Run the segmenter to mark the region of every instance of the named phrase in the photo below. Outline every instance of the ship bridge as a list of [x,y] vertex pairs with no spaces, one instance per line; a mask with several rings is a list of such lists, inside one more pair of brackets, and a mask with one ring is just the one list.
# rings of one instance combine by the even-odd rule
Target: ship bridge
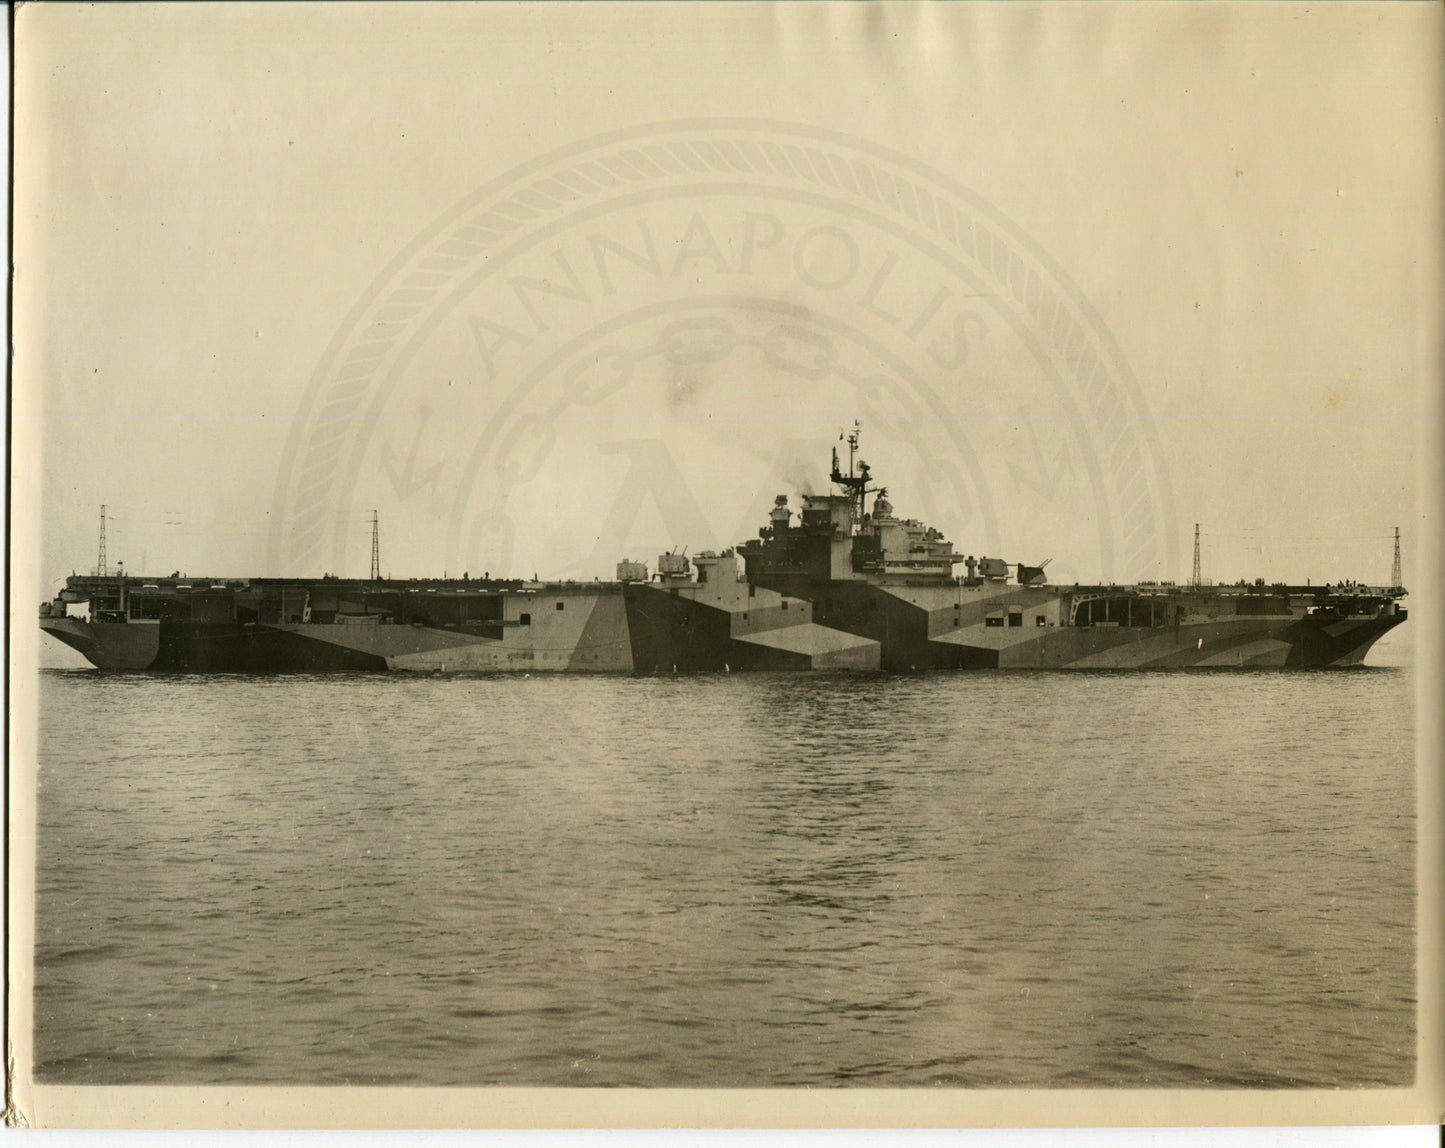
[[855,458],[859,434],[856,428],[847,438],[849,456],[847,473],[841,469],[838,453],[834,448],[831,481],[845,493],[805,494],[796,525],[785,494],[778,495],[768,523],[756,538],[736,548],[746,562],[749,579],[782,582],[797,589],[799,582],[899,579],[912,583],[952,582],[956,565],[965,561],[939,531],[918,521],[895,516],[885,488],[872,486],[869,464]]

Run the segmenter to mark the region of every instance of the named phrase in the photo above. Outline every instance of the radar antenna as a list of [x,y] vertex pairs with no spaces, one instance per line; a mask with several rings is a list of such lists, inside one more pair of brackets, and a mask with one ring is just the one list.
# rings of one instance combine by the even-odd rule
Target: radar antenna
[[[849,467],[846,475],[841,472],[837,448],[833,448],[833,467],[831,477],[832,482],[848,490],[854,502],[855,509],[854,522],[861,522],[864,512],[866,494],[871,492],[867,485],[871,478],[870,468],[866,461],[855,459],[858,448],[862,425],[855,419],[853,431],[845,436],[849,451]],[[840,432],[840,440],[844,439],[844,434]]]

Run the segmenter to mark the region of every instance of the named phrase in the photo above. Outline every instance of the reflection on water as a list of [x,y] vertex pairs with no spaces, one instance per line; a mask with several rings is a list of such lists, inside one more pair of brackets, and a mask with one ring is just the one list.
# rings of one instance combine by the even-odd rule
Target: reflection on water
[[35,1047],[41,1079],[63,1083],[228,1082],[600,1085],[1304,1086],[1403,1083],[1414,1077],[1414,840],[1410,676],[1404,669],[1338,674],[1206,675],[943,674],[889,677],[734,675],[648,678],[372,677],[277,678],[43,675]]

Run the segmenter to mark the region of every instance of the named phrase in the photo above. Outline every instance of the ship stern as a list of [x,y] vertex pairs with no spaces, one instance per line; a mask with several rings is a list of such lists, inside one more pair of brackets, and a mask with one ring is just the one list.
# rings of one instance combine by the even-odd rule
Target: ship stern
[[109,670],[146,670],[153,664],[159,651],[159,627],[155,624],[133,623],[95,623],[84,619],[41,612],[40,623],[41,630],[76,650],[97,668]]

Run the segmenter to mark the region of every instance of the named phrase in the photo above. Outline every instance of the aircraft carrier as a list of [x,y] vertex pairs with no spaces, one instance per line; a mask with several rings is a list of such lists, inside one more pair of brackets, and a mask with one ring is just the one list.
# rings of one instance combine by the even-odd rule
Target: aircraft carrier
[[439,579],[338,578],[149,577],[106,572],[71,576],[57,598],[40,606],[40,626],[102,669],[180,673],[382,671],[549,671],[635,673],[768,670],[910,671],[932,669],[1018,669],[1313,668],[1359,666],[1374,641],[1407,618],[1403,586],[1205,584],[1049,585],[1045,567],[961,554],[935,529],[897,514],[857,452],[857,431],[849,436],[846,473],[834,448],[830,494],[804,495],[796,512],[781,493],[757,537],[729,550],[660,554],[655,569],[624,559],[610,582]]

